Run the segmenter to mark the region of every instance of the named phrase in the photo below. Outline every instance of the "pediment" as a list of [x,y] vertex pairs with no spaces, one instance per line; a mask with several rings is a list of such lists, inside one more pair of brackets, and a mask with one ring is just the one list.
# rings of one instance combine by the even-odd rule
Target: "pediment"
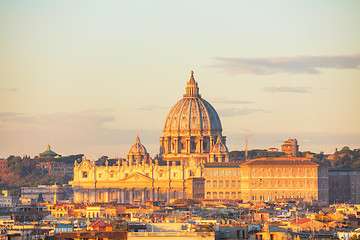
[[133,173],[126,177],[121,180],[124,182],[137,182],[141,181],[146,182],[152,182],[153,180],[153,179],[147,176],[137,172],[136,172],[134,173]]

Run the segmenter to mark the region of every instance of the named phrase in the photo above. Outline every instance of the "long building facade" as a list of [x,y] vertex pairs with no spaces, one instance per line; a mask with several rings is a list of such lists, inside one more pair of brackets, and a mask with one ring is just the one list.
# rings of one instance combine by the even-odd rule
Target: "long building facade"
[[228,199],[248,201],[275,201],[283,199],[293,199],[314,200],[323,203],[328,203],[329,199],[328,172],[327,167],[315,162],[309,157],[293,157],[292,156],[277,158],[262,158],[251,160],[246,162],[216,163],[218,164],[209,163],[205,164],[205,193],[206,199]]
[[147,201],[169,201],[175,198],[226,199],[249,201],[260,201],[293,198],[309,199],[328,203],[328,183],[327,168],[317,163],[310,158],[304,158],[294,157],[294,154],[281,158],[266,158],[253,160],[245,162],[229,162],[229,150],[226,145],[226,137],[222,135],[222,127],[220,119],[215,109],[199,93],[198,83],[194,79],[193,71],[191,76],[187,84],[183,98],[172,107],[165,120],[163,134],[160,138],[160,151],[157,159],[152,159],[138,137],[130,150],[126,159],[119,159],[116,164],[109,166],[108,162],[101,166],[92,161],[85,159],[80,163],[75,163],[74,172],[74,179],[71,183],[74,190],[74,202],[101,202],[136,203],[143,204]]

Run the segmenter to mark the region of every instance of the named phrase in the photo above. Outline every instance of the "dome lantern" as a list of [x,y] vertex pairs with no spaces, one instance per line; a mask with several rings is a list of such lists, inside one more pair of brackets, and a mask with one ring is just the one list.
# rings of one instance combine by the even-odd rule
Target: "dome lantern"
[[201,95],[199,93],[199,89],[197,83],[194,78],[194,73],[195,72],[191,71],[191,75],[190,79],[187,83],[186,90],[186,94],[184,94],[184,97],[201,97]]

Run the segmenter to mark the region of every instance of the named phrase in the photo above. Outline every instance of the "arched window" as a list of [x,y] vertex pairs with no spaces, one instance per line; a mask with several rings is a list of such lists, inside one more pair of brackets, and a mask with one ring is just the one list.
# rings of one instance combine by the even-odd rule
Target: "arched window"
[[217,181],[215,179],[213,182],[213,187],[216,188],[218,187]]
[[238,184],[237,187],[240,188],[241,186],[241,180],[238,180]]
[[225,199],[230,199],[230,194],[231,193],[227,192],[225,194]]
[[225,183],[225,187],[228,188],[230,187],[230,181],[226,180]]
[[236,199],[236,194],[237,193],[233,192],[231,194],[231,199]]
[[241,192],[238,192],[237,195],[237,199],[241,199]]
[[219,182],[219,186],[220,188],[224,187],[224,184],[222,180],[220,181]]
[[223,199],[224,197],[224,196],[223,192],[220,192],[219,195],[219,199]]
[[206,199],[211,199],[211,192],[207,192],[206,195]]
[[236,181],[234,180],[232,180],[231,185],[231,187],[236,187]]
[[213,192],[213,196],[212,199],[218,199],[217,194],[217,192]]

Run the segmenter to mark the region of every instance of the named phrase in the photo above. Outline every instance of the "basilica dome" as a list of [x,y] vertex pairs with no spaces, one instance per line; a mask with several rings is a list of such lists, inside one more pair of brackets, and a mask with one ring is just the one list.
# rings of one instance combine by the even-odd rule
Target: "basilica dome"
[[216,111],[211,104],[201,97],[197,83],[194,78],[193,72],[191,72],[190,80],[187,82],[186,91],[182,99],[175,104],[171,109],[166,118],[163,131],[164,136],[216,136],[221,135],[222,128],[220,119]]

